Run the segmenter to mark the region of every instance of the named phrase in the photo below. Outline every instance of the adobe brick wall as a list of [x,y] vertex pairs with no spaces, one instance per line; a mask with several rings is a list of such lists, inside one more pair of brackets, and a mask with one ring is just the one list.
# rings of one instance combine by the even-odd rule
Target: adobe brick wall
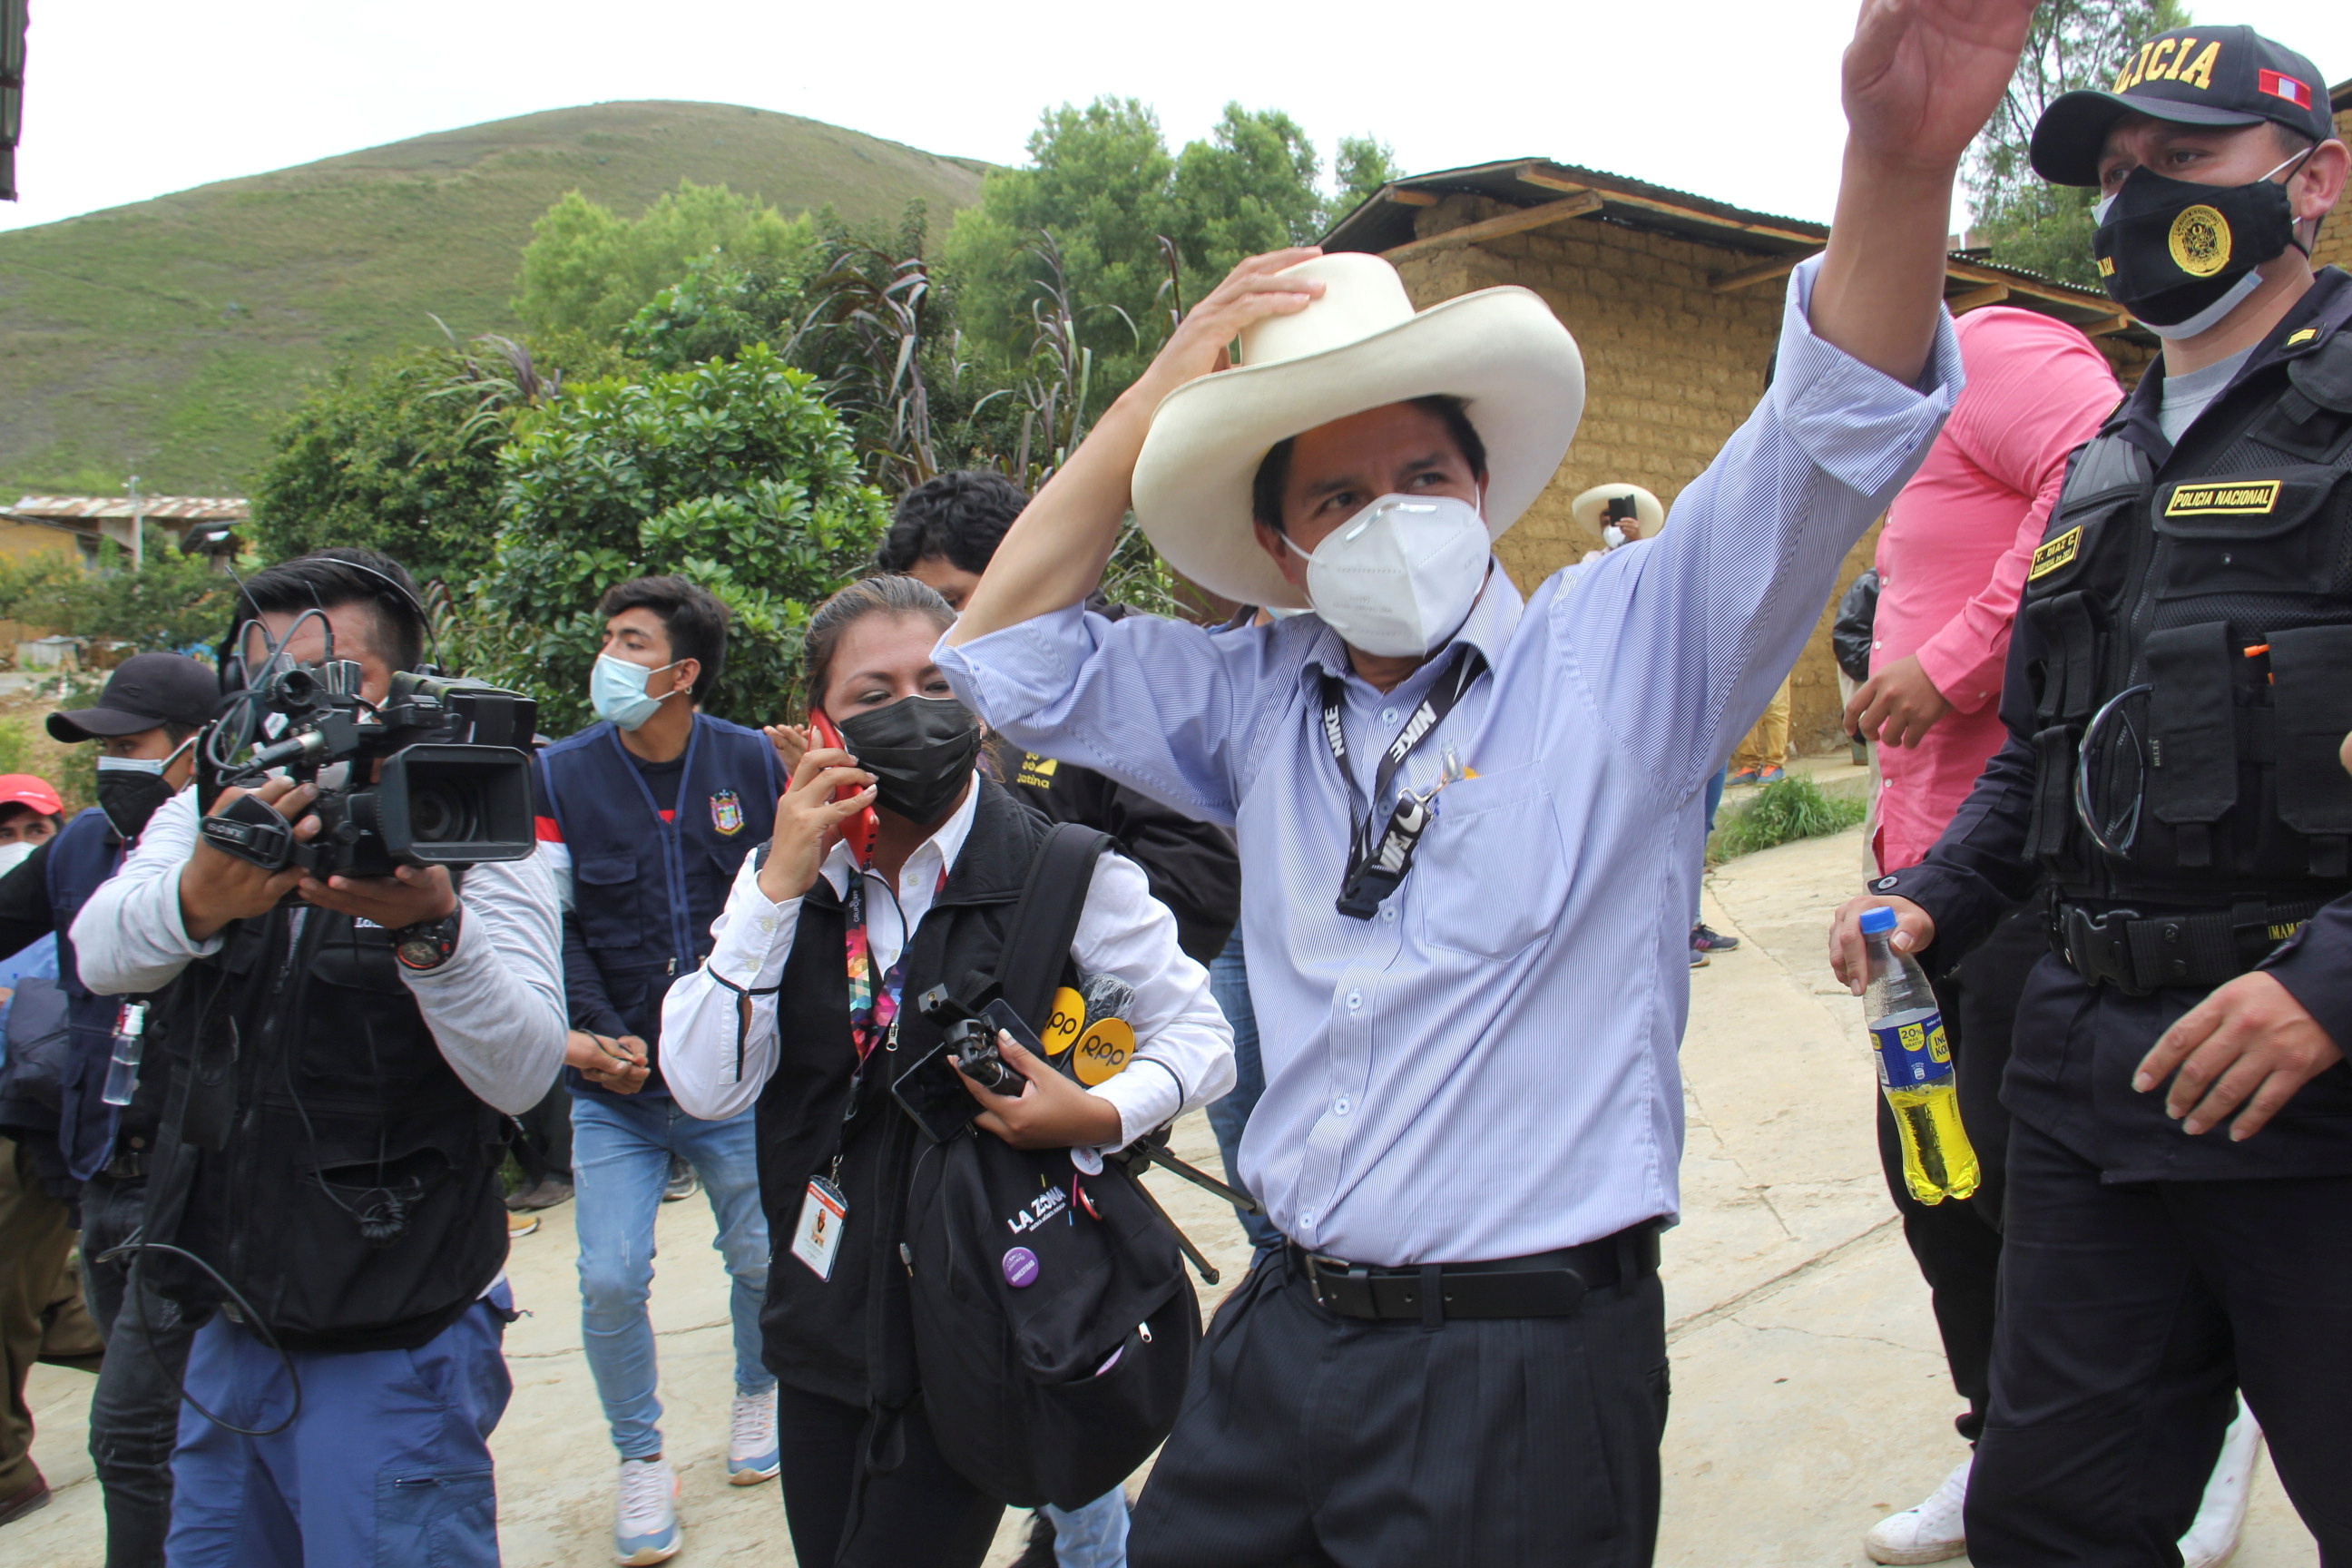
[[[2352,202],[2339,200],[2338,205],[2324,224],[2312,258],[2315,265],[2334,265],[2352,270]],[[2335,121],[2338,135],[2352,141],[2352,107],[2336,112]]]
[[[1700,474],[1759,401],[1779,330],[1786,283],[1778,279],[1717,294],[1709,280],[1756,260],[1753,255],[1642,231],[1602,219],[1586,218],[1405,258],[1399,268],[1417,308],[1481,288],[1517,283],[1539,292],[1576,336],[1587,368],[1587,403],[1575,442],[1548,490],[1498,546],[1497,555],[1523,592],[1601,543],[1596,531],[1579,528],[1568,513],[1572,497],[1595,484],[1622,480],[1643,484],[1670,508],[1684,487]],[[1878,523],[1849,552],[1791,679],[1791,748],[1802,754],[1837,746],[1841,704],[1828,635],[1838,596],[1874,559]],[[1417,235],[1430,237],[1513,209],[1476,196],[1454,195],[1416,216]],[[2127,385],[2136,380],[2154,351],[2113,336],[2094,339]]]

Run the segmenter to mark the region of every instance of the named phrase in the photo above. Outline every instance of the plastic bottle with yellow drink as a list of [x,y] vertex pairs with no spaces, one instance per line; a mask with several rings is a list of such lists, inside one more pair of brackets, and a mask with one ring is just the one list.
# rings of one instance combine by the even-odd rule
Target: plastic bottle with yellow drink
[[1906,1185],[1915,1200],[1929,1205],[1972,1195],[1980,1183],[1980,1168],[1959,1112],[1956,1077],[1938,1005],[1919,963],[1890,946],[1897,921],[1893,909],[1882,906],[1864,910],[1859,921],[1869,958],[1865,1013],[1881,1087],[1897,1126],[1901,1142]]

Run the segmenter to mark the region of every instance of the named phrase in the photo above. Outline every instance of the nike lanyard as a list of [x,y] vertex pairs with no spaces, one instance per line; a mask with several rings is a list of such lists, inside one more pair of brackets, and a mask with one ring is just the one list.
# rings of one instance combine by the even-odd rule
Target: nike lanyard
[[1486,668],[1484,656],[1465,643],[1383,753],[1378,767],[1370,803],[1360,816],[1354,808],[1359,791],[1349,766],[1342,723],[1344,684],[1341,678],[1326,672],[1320,679],[1322,725],[1326,740],[1349,795],[1351,832],[1348,865],[1336,908],[1349,918],[1369,921],[1407,876],[1417,843],[1431,819],[1430,795],[1402,793],[1376,842],[1370,816],[1388,793],[1402,763],[1450,712]]

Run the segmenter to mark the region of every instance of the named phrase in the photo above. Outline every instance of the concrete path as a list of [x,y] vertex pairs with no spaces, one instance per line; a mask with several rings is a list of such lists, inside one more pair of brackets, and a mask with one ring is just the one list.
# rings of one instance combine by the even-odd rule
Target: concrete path
[[[1860,883],[1859,832],[1777,848],[1726,865],[1711,880],[1706,916],[1746,944],[1692,974],[1693,1016],[1684,1052],[1690,1135],[1683,1167],[1685,1222],[1665,1239],[1665,1267],[1675,1381],[1659,1562],[1670,1568],[1762,1568],[1864,1563],[1858,1538],[1879,1515],[1920,1500],[1964,1453],[1949,1424],[1960,1407],[1945,1375],[1928,1305],[1878,1174],[1870,1120],[1874,1087],[1861,1037],[1859,1004],[1832,985],[1821,955],[1827,912]],[[580,1352],[570,1207],[516,1245],[510,1268],[523,1318],[508,1335],[516,1395],[497,1437],[504,1560],[514,1568],[580,1568],[608,1561],[614,1459]],[[777,1489],[724,1484],[725,1418],[731,1381],[725,1287],[707,1205],[698,1198],[662,1210],[660,1273],[652,1310],[660,1338],[669,1455],[681,1470],[688,1546],[679,1564],[790,1563]],[[59,1494],[51,1507],[0,1532],[0,1556],[30,1568],[98,1568],[103,1560],[100,1500],[83,1448],[89,1379],[41,1367],[30,1391],[40,1429],[35,1455]],[[2307,1566],[2317,1554],[2264,1462],[2238,1563],[2243,1568]],[[1229,1212],[1186,1184],[1154,1174],[1154,1191],[1234,1280],[1246,1250]],[[1214,1147],[1198,1116],[1179,1127],[1178,1152],[1214,1170]],[[1008,1517],[991,1563],[1016,1557],[1024,1517]]]

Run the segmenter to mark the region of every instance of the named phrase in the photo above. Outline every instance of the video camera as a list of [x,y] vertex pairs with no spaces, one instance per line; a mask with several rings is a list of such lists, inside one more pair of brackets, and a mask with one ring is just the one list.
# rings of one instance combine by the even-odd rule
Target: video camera
[[[536,849],[529,755],[537,702],[522,693],[431,671],[395,673],[384,702],[372,705],[361,694],[362,668],[356,661],[330,658],[313,667],[270,662],[206,735],[202,752],[216,786],[246,785],[276,767],[320,790],[308,814],[319,816],[322,830],[307,843],[293,838],[291,824],[268,805],[247,795],[201,824],[205,839],[218,848],[271,871],[299,865],[317,876],[385,877],[399,864],[457,866],[528,858]],[[268,744],[259,739],[265,714],[284,721]]]

